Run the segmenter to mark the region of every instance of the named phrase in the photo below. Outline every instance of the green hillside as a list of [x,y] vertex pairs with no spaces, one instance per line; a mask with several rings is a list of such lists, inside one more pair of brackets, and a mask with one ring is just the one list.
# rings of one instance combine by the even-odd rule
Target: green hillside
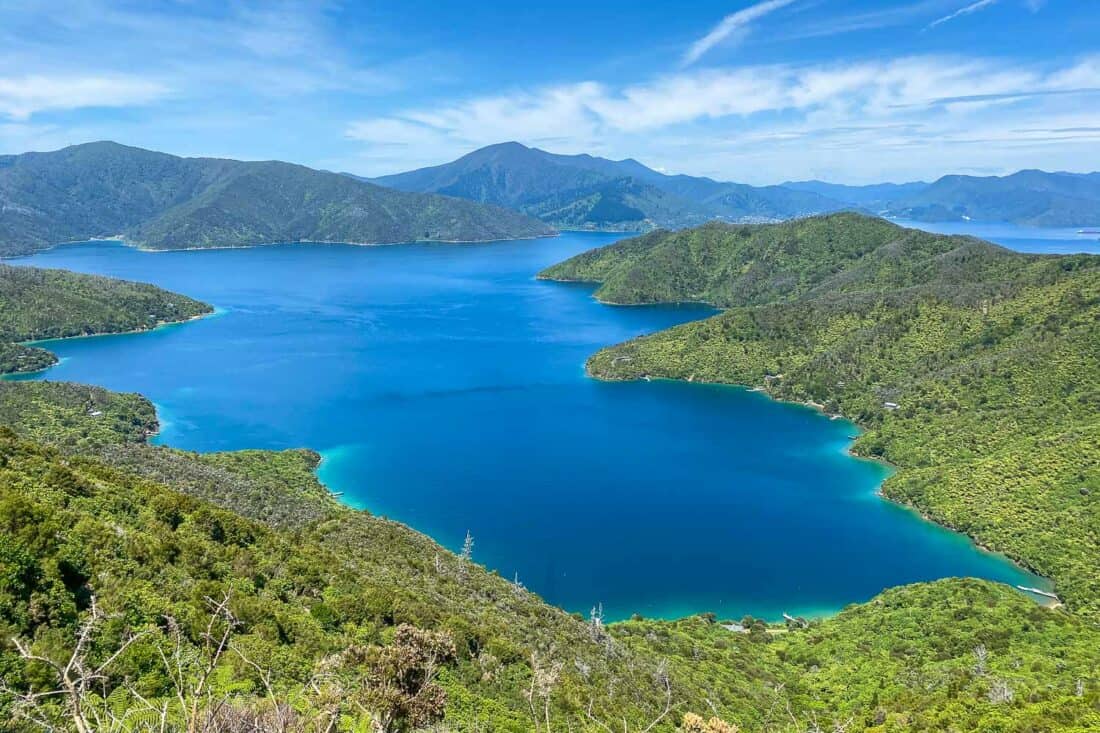
[[[921,286],[811,295],[772,305],[743,307],[596,355],[589,368],[611,378],[652,374],[766,383],[777,397],[828,400],[869,427],[856,446],[900,464],[888,491],[976,524],[963,528],[1027,559],[1056,580],[1069,609],[1042,607],[1009,588],[981,580],[952,579],[894,589],[829,619],[773,627],[748,618],[724,625],[708,615],[677,621],[634,620],[608,625],[554,608],[520,585],[477,565],[477,551],[457,555],[404,525],[343,506],[315,477],[319,456],[308,449],[197,454],[146,443],[159,424],[146,398],[68,383],[0,381],[0,730],[123,731],[599,731],[711,733],[742,731],[1090,731],[1100,725],[1100,650],[1095,577],[1098,475],[1095,370],[1100,361],[1100,272],[1089,259],[995,257],[971,268],[998,276],[963,292],[934,266],[914,264]],[[37,286],[15,290],[4,311],[29,313],[54,292],[101,293],[52,271],[28,271]],[[17,322],[62,332],[72,323],[106,323],[91,297],[83,322],[79,303]],[[856,270],[867,283],[893,282],[897,268],[863,264]],[[123,293],[148,287],[95,278]]]
[[838,292],[878,291],[936,284],[940,288],[966,288],[974,282],[997,282],[1030,267],[1041,267],[1042,258],[1022,255],[970,237],[949,237],[900,227],[882,219],[851,213],[842,213],[770,225],[734,225],[716,222],[697,228],[672,232],[659,231],[575,256],[538,274],[543,279],[600,283],[595,296],[604,302],[620,304],[697,301],[724,307],[763,304],[811,298]]
[[252,162],[202,158],[182,158],[105,141],[69,147],[58,151],[0,157],[0,257],[26,253],[60,242],[121,235],[126,241],[152,249],[240,246],[274,242],[331,241],[362,243],[391,243],[417,240],[474,241],[549,235],[554,230],[534,219],[509,210],[441,196],[399,192],[337,174],[276,161]]
[[[742,619],[748,633],[732,631],[705,617],[668,622],[638,620],[606,626],[575,618],[402,525],[341,506],[311,473],[317,456],[306,451],[194,454],[143,444],[132,427],[156,419],[147,400],[76,385],[19,382],[0,391],[0,488],[0,623],[6,638],[23,638],[37,654],[65,660],[94,607],[103,618],[91,630],[86,659],[102,662],[132,634],[143,634],[111,664],[101,684],[82,697],[86,709],[126,711],[148,721],[149,703],[181,725],[195,699],[204,716],[216,705],[275,729],[276,700],[293,712],[300,730],[323,730],[335,714],[339,731],[386,712],[405,711],[388,730],[412,730],[411,720],[443,719],[443,730],[538,731],[597,730],[626,721],[628,731],[674,730],[687,712],[716,715],[749,731],[808,730],[812,722],[857,721],[859,730],[943,730],[948,721],[960,730],[1087,730],[1100,719],[1100,630],[1065,611],[1044,609],[1010,590],[981,580],[948,580],[896,589],[827,620],[785,630]],[[0,673],[14,692],[51,689],[57,680],[41,665],[24,664],[9,644],[0,650]],[[231,647],[217,661],[207,696],[195,695],[194,686],[213,655],[204,642],[209,627],[220,635],[231,618]],[[443,650],[430,686],[395,670],[390,657],[398,653],[423,672],[428,642]],[[416,707],[398,692],[411,678],[441,704]],[[62,702],[36,709],[68,729]],[[160,651],[184,662],[182,684],[164,664]],[[10,695],[0,697],[0,714],[29,710]],[[229,615],[211,614],[212,603],[228,597]],[[87,410],[89,395],[110,420],[104,422]]]
[[96,276],[77,274],[65,271],[0,265],[0,373],[38,371],[55,363],[56,358],[44,349],[21,346],[17,342],[85,335],[147,330],[161,324],[184,321],[213,311],[211,307],[196,300],[149,285]]
[[1100,618],[1100,501],[1100,258],[1084,256],[1049,257],[1021,255],[971,240],[907,232],[887,223],[843,215],[754,230],[727,229],[721,237],[714,229],[674,235],[679,251],[666,240],[625,242],[617,252],[586,254],[546,273],[603,277],[612,294],[629,293],[630,302],[652,302],[687,293],[732,308],[719,315],[600,351],[589,360],[590,373],[607,379],[658,377],[759,386],[778,398],[820,404],[827,412],[848,415],[866,429],[853,448],[859,454],[884,458],[900,468],[883,486],[885,496],[914,506],[934,520],[967,533],[1055,581],[1057,592],[1071,608],[1092,619]]
[[847,208],[845,204],[814,192],[778,186],[757,187],[683,175],[667,176],[631,159],[617,161],[586,155],[558,155],[510,141],[482,148],[446,164],[380,177],[373,181],[398,190],[441,194],[510,207],[562,228],[620,231],[646,231],[656,226],[672,228],[697,225],[716,218],[735,220],[775,220]]

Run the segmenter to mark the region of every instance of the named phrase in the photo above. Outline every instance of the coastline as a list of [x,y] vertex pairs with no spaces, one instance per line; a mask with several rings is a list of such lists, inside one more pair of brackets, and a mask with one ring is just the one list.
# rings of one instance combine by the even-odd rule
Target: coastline
[[[110,331],[97,333],[79,334],[18,342],[25,346],[32,346],[41,348],[43,344],[80,339],[86,339],[110,336],[131,335],[148,333],[168,327],[176,326],[223,314],[227,311],[212,305],[210,311],[178,320],[157,321],[152,327],[119,331]],[[57,365],[60,360],[46,369],[39,371],[44,371]]]
[[46,252],[62,246],[83,244],[89,242],[115,242],[138,251],[149,253],[247,249],[284,244],[337,244],[368,247],[379,246],[395,246],[407,244],[484,244],[508,241],[522,241],[553,238],[561,235],[561,231],[556,230],[551,233],[522,236],[493,238],[485,239],[421,239],[365,242],[334,240],[324,240],[268,241],[234,245],[221,245],[163,248],[149,247],[120,235],[105,237],[91,237],[54,243],[19,254],[0,256],[0,260],[14,260]]
[[[989,547],[971,535],[935,518],[920,507],[908,502],[899,501],[883,491],[886,480],[895,473],[906,470],[883,457],[863,455],[851,449],[859,435],[849,440],[846,452],[851,458],[877,463],[890,469],[890,476],[885,477],[875,490],[875,496],[894,506],[911,512],[924,521],[964,538],[983,552],[1002,559],[1038,580],[1036,587],[1045,592],[1056,593],[1056,586],[1053,580],[1039,573],[1022,559]],[[843,419],[862,432],[865,428],[854,420],[840,413],[828,413],[822,404],[809,400],[782,399],[769,392],[766,386],[704,381],[663,377],[651,377],[623,379],[604,377],[593,372],[586,361],[584,370],[587,376],[598,381],[613,382],[663,381],[677,383],[716,386],[759,393],[776,403],[811,409],[830,419]],[[1064,605],[1059,595],[1053,598],[1029,592],[1017,585],[1013,588],[1035,601],[1038,605],[1048,608],[1058,608]]]

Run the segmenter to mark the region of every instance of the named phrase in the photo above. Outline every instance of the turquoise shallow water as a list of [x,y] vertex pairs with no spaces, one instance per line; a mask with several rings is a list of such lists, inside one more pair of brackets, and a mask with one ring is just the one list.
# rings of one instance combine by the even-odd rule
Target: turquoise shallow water
[[145,333],[52,342],[64,362],[38,378],[74,380],[145,393],[161,408],[163,443],[199,451],[310,446],[324,453],[320,476],[349,503],[404,522],[457,550],[467,530],[475,536],[475,559],[521,581],[553,602],[581,612],[600,602],[611,619],[628,615],[677,616],[711,609],[725,616],[827,613],[901,583],[955,575],[974,575],[1015,583],[1037,583],[1012,565],[874,495],[887,469],[845,454],[854,426],[738,388],[665,382],[608,384],[585,378],[583,360],[599,347],[711,313],[698,307],[615,308],[595,303],[588,287],[535,281],[533,275],[548,264],[615,239],[613,235],[569,234],[553,239],[457,246],[419,244],[388,247],[305,245],[151,254],[104,242],[68,245],[17,262],[149,281],[211,302],[221,309],[215,317]]

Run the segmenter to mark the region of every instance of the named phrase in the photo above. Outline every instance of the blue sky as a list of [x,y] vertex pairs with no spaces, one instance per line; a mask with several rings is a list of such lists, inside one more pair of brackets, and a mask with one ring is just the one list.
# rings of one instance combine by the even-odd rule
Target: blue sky
[[1100,0],[697,0],[689,3],[652,1],[458,2],[415,0],[376,2],[140,2],[0,0],[0,153],[50,149],[101,138],[180,154],[285,160],[372,176],[447,161],[482,145],[513,139],[556,152],[636,158],[657,169],[759,184],[814,177],[849,182],[934,178],[945,173],[1000,174],[1027,167],[1079,171],[1100,169]]

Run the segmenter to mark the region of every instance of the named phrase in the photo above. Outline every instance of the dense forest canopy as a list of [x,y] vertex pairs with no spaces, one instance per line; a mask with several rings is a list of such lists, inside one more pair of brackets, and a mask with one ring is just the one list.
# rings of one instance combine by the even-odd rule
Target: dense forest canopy
[[162,324],[183,321],[213,312],[210,306],[185,296],[169,292],[151,285],[71,272],[0,264],[0,373],[39,371],[55,363],[56,358],[45,349],[22,346],[19,342],[98,334],[147,330]]

